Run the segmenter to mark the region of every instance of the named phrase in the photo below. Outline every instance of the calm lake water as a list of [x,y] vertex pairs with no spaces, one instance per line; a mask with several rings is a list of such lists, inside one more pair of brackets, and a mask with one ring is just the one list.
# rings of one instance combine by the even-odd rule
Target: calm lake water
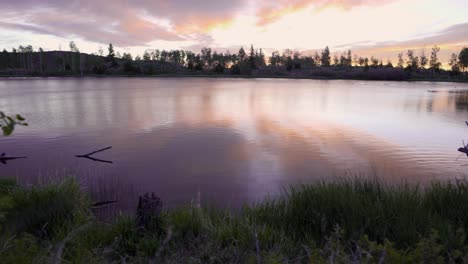
[[[19,127],[11,137],[0,137],[0,151],[10,156],[27,156],[27,159],[15,160],[0,165],[0,177],[15,177],[23,184],[35,184],[73,174],[96,200],[119,200],[118,209],[133,210],[139,194],[155,191],[167,206],[186,205],[199,197],[201,202],[227,207],[236,207],[245,202],[259,201],[269,194],[273,196],[289,185],[361,175],[376,175],[392,182],[404,181],[427,183],[435,179],[448,180],[468,175],[467,158],[456,160],[462,139],[468,139],[468,94],[448,91],[468,89],[468,84],[449,83],[295,80],[264,79],[142,78],[108,78],[50,79],[0,79],[0,109],[8,113],[20,113],[27,117],[30,127]],[[113,163],[102,163],[75,157],[108,146],[113,148],[93,156]]]

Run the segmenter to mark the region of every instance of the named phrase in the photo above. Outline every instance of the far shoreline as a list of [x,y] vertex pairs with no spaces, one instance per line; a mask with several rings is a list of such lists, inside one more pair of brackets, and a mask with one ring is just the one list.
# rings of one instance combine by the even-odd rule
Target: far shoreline
[[404,79],[400,80],[359,78],[341,78],[317,76],[289,76],[267,75],[249,75],[213,74],[160,74],[154,75],[110,74],[105,75],[99,74],[87,74],[85,75],[0,75],[0,80],[9,79],[43,79],[54,78],[58,79],[75,78],[79,79],[82,78],[202,78],[225,79],[273,79],[296,80],[336,80],[347,81],[345,80],[356,81],[403,82],[431,82],[438,83],[442,82],[453,83],[468,83],[468,79],[435,79],[413,78]]

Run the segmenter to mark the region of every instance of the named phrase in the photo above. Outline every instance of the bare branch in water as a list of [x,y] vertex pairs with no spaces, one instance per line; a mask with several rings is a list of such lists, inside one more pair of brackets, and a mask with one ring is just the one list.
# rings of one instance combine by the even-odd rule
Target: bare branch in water
[[90,156],[96,153],[104,151],[113,148],[111,147],[112,146],[108,147],[98,150],[94,151],[84,155],[77,155],[77,157],[85,157]]
[[107,163],[114,163],[111,161],[105,160],[92,157],[91,155],[96,154],[96,153],[104,151],[113,148],[111,147],[112,146],[108,147],[91,152],[87,154],[81,155],[77,155],[74,157],[83,158],[90,159],[90,160],[98,162]]
[[0,163],[5,164],[7,164],[7,161],[12,160],[20,159],[24,159],[28,157],[10,157],[6,156],[6,153],[2,153],[0,156]]

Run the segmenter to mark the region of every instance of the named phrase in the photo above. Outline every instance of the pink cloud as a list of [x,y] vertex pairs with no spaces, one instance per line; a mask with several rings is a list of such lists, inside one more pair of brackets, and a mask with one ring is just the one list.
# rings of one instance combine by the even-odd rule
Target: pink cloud
[[[244,4],[245,0],[218,1],[212,0],[199,1],[195,3],[179,0],[145,0],[127,1],[123,0],[105,1],[93,1],[89,0],[75,1],[63,1],[55,0],[40,2],[29,0],[21,1],[0,1],[2,8],[0,12],[0,27],[20,30],[24,30],[63,37],[80,37],[90,41],[103,43],[112,42],[121,46],[144,45],[154,40],[165,40],[169,41],[189,39],[195,35],[203,33],[213,26],[222,23],[228,23]],[[156,18],[170,21],[172,29],[154,22]]]

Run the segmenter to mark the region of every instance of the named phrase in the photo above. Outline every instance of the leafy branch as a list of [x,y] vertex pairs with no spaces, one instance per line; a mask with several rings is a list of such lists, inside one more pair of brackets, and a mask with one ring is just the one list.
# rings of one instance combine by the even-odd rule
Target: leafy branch
[[14,130],[15,126],[28,126],[28,123],[25,122],[25,118],[18,114],[15,116],[9,116],[4,113],[5,112],[0,111],[0,126],[2,130],[4,136],[8,136],[12,134]]

